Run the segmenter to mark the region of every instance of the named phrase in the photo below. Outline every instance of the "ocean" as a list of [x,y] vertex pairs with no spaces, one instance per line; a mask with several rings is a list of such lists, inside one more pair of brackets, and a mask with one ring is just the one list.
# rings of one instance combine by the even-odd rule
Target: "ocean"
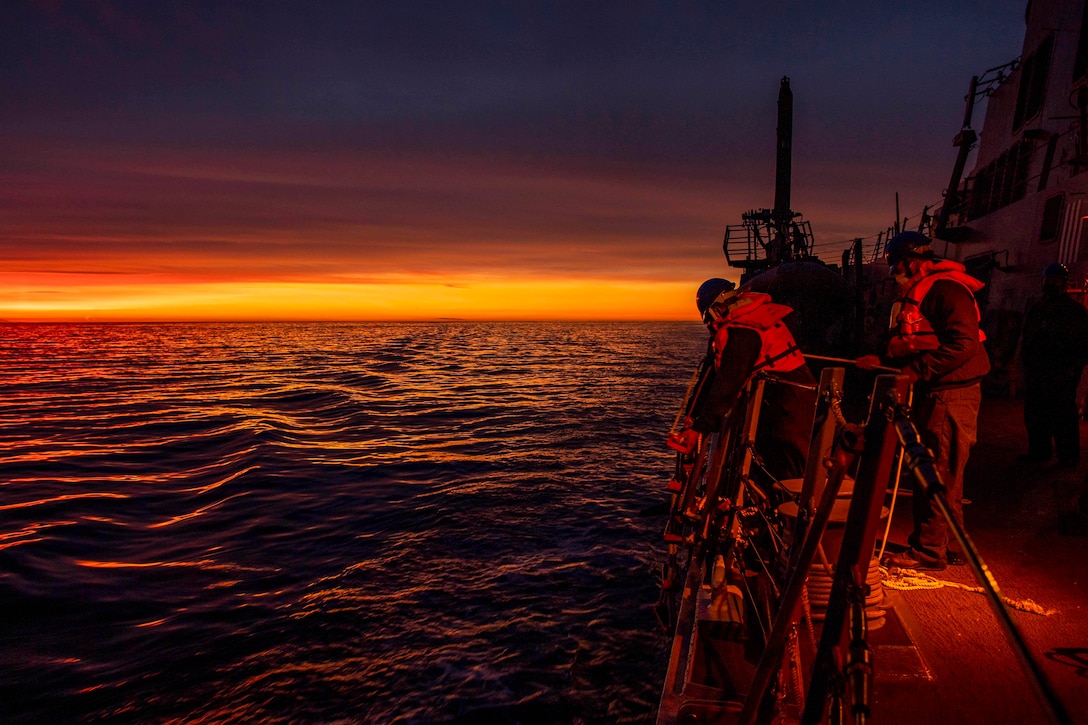
[[0,707],[3,722],[580,723],[639,723],[653,720],[670,645],[650,610],[657,599],[663,517],[642,513],[665,499],[673,458],[664,441],[707,337],[699,323],[436,323],[407,324],[230,324],[0,325]]

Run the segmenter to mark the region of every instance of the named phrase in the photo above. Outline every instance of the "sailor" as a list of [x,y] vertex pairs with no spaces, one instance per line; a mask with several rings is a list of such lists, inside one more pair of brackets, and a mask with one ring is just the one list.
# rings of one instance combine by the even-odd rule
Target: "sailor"
[[713,360],[714,380],[693,411],[691,427],[698,432],[718,432],[732,413],[746,384],[758,373],[765,372],[780,380],[796,384],[769,384],[765,387],[757,430],[755,447],[766,472],[778,480],[803,476],[816,398],[815,380],[786,322],[793,311],[789,306],[773,303],[769,294],[737,291],[733,282],[713,277],[701,285],[695,298],[698,310],[711,335],[708,351]]
[[1028,305],[1022,330],[1021,355],[1025,382],[1024,419],[1028,442],[1028,452],[1017,458],[1022,461],[1040,463],[1048,461],[1056,448],[1059,467],[1074,467],[1079,459],[1079,427],[1076,395],[1081,373],[1088,361],[1088,309],[1071,298],[1066,291],[1069,270],[1061,263],[1052,263],[1045,268],[1042,281],[1042,296]]
[[[962,263],[935,258],[929,237],[917,232],[904,232],[889,240],[884,251],[890,272],[900,287],[900,296],[893,307],[886,358],[869,355],[858,358],[858,367],[872,369],[878,365],[895,365],[914,384],[913,419],[924,444],[931,450],[946,491],[947,503],[958,523],[962,523],[963,473],[971,448],[976,441],[977,419],[981,398],[981,380],[990,370],[975,294],[985,285],[966,273]],[[948,525],[931,498],[916,490],[913,499],[913,530],[908,539],[909,550],[885,557],[885,565],[915,569],[944,570],[949,560]],[[955,564],[960,556],[953,554]]]

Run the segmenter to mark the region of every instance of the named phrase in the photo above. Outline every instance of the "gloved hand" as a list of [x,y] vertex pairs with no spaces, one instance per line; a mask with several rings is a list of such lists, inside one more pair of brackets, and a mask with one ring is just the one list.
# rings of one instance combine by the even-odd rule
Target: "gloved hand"
[[856,359],[855,364],[859,369],[868,370],[874,370],[881,366],[881,360],[879,356],[875,355],[864,355]]
[[693,422],[690,417],[686,417],[683,423],[683,427],[679,431],[671,433],[668,437],[666,443],[669,447],[682,453],[687,454],[694,452],[698,445],[699,438],[699,434],[692,429]]

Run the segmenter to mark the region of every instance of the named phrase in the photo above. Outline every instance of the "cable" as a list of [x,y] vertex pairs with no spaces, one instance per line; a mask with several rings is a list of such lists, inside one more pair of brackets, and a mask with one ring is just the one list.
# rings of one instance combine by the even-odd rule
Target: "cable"
[[[904,450],[901,444],[897,446],[898,465],[896,468],[896,473],[886,526],[877,558],[878,562],[883,560],[884,554],[891,528],[898,495],[902,472],[904,465]],[[908,408],[912,406],[913,398],[913,386],[910,386],[906,403]]]

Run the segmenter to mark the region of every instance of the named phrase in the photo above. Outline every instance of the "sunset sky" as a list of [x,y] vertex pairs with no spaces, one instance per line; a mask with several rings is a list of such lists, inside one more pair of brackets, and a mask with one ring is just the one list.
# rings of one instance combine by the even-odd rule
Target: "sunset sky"
[[780,78],[789,76],[795,101],[792,207],[812,222],[819,248],[833,250],[857,236],[871,238],[894,223],[896,192],[904,217],[938,202],[950,175],[969,79],[1020,54],[1025,0],[894,0],[747,2],[335,1],[2,0],[0,15],[0,318],[14,320],[694,319],[693,291],[706,276],[737,277],[720,251],[724,229],[748,209],[773,206],[776,103]]

